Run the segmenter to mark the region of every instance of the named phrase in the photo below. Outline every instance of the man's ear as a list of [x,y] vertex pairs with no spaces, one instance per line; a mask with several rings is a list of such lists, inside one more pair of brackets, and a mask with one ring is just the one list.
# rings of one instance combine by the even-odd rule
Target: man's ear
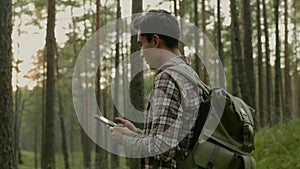
[[161,40],[159,36],[156,34],[155,33],[152,37],[152,41],[151,42],[154,48],[158,48],[161,44]]

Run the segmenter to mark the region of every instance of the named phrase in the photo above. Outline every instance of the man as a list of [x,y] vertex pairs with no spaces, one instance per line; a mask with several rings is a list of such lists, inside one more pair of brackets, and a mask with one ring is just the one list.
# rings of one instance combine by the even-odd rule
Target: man
[[198,76],[188,63],[188,59],[181,55],[178,46],[179,40],[179,26],[177,20],[168,12],[161,10],[152,10],[134,20],[134,27],[138,32],[137,41],[141,49],[141,57],[144,58],[151,68],[160,69],[156,75],[153,88],[150,94],[146,115],[145,123],[143,131],[135,127],[130,121],[120,118],[115,119],[120,125],[113,127],[108,127],[112,135],[113,141],[117,144],[123,144],[125,148],[143,157],[141,167],[146,168],[173,169],[177,168],[176,157],[184,158],[190,148],[191,140],[193,136],[193,126],[198,114],[199,106],[203,99],[201,94],[202,90],[182,75],[175,71],[167,70],[171,66],[178,66],[196,77]]

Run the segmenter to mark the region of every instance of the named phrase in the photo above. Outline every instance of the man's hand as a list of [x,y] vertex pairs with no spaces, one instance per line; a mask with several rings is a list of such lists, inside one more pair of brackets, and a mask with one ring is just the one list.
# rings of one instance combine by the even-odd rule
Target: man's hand
[[126,127],[130,130],[134,132],[137,132],[137,129],[134,124],[129,121],[128,120],[117,117],[116,116],[115,120],[118,124],[119,122],[118,126]]
[[131,131],[127,128],[125,127],[121,127],[117,126],[115,127],[111,127],[107,126],[107,127],[111,133],[112,135],[112,140],[113,140],[115,144],[122,144],[122,140],[124,135],[127,133],[133,132]]

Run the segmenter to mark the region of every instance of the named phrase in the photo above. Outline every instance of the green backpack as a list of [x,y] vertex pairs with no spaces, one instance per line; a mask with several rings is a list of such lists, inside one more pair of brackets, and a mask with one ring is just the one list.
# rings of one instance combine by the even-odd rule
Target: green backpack
[[[203,83],[200,79],[193,76],[184,69],[179,66],[173,66],[166,69],[172,70],[181,74],[197,85],[202,89],[207,98],[205,102],[201,103],[198,116],[192,131],[195,133],[190,145],[190,150],[188,155],[181,154],[180,152],[176,153],[177,168],[182,169],[256,169],[255,159],[251,156],[251,151],[254,150],[254,135],[255,137],[254,124],[252,114],[255,111],[250,107],[241,99],[230,94],[222,88],[217,88],[211,89]],[[215,127],[210,128],[209,125],[214,123]],[[223,103],[223,106],[213,106]],[[219,112],[222,114],[214,113],[211,112]],[[205,120],[208,125],[204,124]],[[219,120],[218,124],[215,123]]]

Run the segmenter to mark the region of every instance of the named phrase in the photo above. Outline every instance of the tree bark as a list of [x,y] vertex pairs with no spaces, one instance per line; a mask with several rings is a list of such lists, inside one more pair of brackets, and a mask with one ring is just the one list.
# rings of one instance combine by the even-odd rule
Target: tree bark
[[[72,20],[72,24],[69,25],[70,30],[72,30],[72,44],[73,52],[74,56],[78,56],[77,48],[76,44],[76,23],[74,15],[74,7],[75,6],[71,5],[70,10]],[[74,160],[75,162],[74,153],[74,131],[75,133],[74,126],[74,116],[71,116],[70,121],[70,139],[70,154],[71,164],[71,168],[74,168]],[[70,0],[69,0],[70,2],[72,1]],[[79,77],[79,75],[76,76]]]
[[[116,105],[118,106],[120,102],[118,95],[119,93],[120,72],[119,62],[120,58],[120,45],[119,41],[120,37],[120,25],[122,23],[117,20],[120,18],[121,18],[121,11],[120,0],[117,0],[117,7],[116,20],[117,18],[116,27],[116,47],[115,64],[116,74],[115,78],[114,95],[114,113],[113,117],[118,117],[119,112],[118,111]],[[119,166],[119,159],[118,155],[115,154],[111,154],[111,168],[118,168]],[[114,151],[117,151],[116,147],[115,146]]]
[[[183,37],[183,31],[184,27],[183,29],[184,21],[183,22],[184,18],[184,0],[179,0],[179,9],[180,23],[179,22],[180,26],[180,39],[184,38]],[[184,55],[185,55],[184,50],[184,44],[181,40],[179,43],[179,49],[181,54]]]
[[12,41],[11,37],[12,33],[12,0],[2,0],[0,3],[1,8],[0,13],[0,52],[0,94],[0,121],[1,119],[0,128],[0,168],[7,169],[16,169],[16,160],[14,146],[13,121],[14,114],[13,114],[12,91],[12,84],[11,86],[12,78]]
[[58,95],[59,103],[59,116],[61,129],[62,143],[61,142],[62,150],[64,158],[65,169],[70,169],[69,160],[68,147],[66,136],[64,117],[64,113],[63,102],[62,104],[63,100],[61,94],[61,90]]
[[276,47],[275,52],[276,50],[275,57],[276,57],[275,62],[275,106],[274,123],[276,124],[280,122],[281,116],[281,103],[280,99],[281,97],[280,93],[281,81],[280,58],[280,48],[279,29],[279,12],[278,12],[279,0],[274,0],[274,6],[275,24],[275,28],[276,28],[275,32],[276,40]]
[[260,117],[259,115],[260,126],[263,127],[264,125],[264,100],[264,96],[263,91],[264,93],[263,86],[264,86],[263,81],[263,66],[262,55],[262,51],[261,32],[261,25],[260,18],[261,20],[260,7],[260,0],[256,0],[256,13],[257,11],[256,20],[257,38],[258,62],[258,91],[259,113]]
[[[244,65],[242,61],[242,53],[240,35],[239,24],[236,7],[236,0],[231,0],[230,2],[231,22],[231,42],[232,54],[231,52],[232,60],[232,89],[233,95],[239,96],[238,95],[238,86],[241,91],[243,97],[243,99],[246,94],[246,92],[243,85],[245,84],[244,79],[245,74],[244,73]],[[239,80],[236,82],[234,81]]]
[[244,58],[245,74],[247,76],[243,76],[244,80],[244,84],[243,85],[245,91],[245,95],[243,97],[245,100],[251,107],[256,108],[255,103],[255,83],[253,65],[253,58],[252,37],[252,24],[250,0],[243,0],[242,3],[242,7],[241,12],[242,10],[243,26],[243,54]]
[[[100,133],[102,133],[99,131],[101,127],[99,123],[97,123],[96,133],[96,150],[95,165],[95,169],[107,169],[108,167],[107,162],[108,164],[108,155],[106,151],[101,147],[97,144],[100,140],[100,137],[104,137],[99,134]],[[102,102],[101,101],[101,94],[103,94],[103,98],[104,98],[108,97],[105,95],[105,89],[103,93],[101,91],[100,85],[101,86],[100,82],[101,74],[101,66],[100,64],[99,66],[96,78],[96,94],[97,102],[99,106],[99,109],[101,109]],[[106,104],[106,99],[104,99],[103,102],[103,108],[104,116],[107,115],[105,114],[107,105]],[[96,29],[97,31],[100,27],[97,23]],[[102,63],[104,63],[104,73],[105,71],[105,62],[103,61]],[[97,37],[97,44],[99,44],[98,39],[101,37]],[[96,51],[99,49],[97,47],[97,49]],[[100,59],[98,55],[97,58],[99,58]],[[99,52],[99,51],[97,52],[98,54]],[[99,2],[101,1],[96,1]],[[101,62],[99,63],[101,64]],[[105,72],[104,74],[106,74]],[[98,22],[98,19],[97,20]]]
[[295,95],[294,96],[295,100],[294,98],[295,102],[295,113],[298,113],[296,114],[300,119],[300,104],[299,106],[300,102],[299,103],[300,96],[300,92],[299,87],[296,87],[299,85],[300,81],[300,73],[298,69],[297,71],[297,67],[299,64],[299,59],[297,59],[297,62],[295,70],[295,74],[294,78],[295,77],[294,82],[295,92],[294,90]]
[[285,100],[283,120],[286,121],[288,121],[291,117],[292,108],[291,105],[291,81],[289,73],[290,71],[289,58],[289,54],[288,35],[288,4],[287,0],[284,0],[284,30],[285,34],[284,47],[285,65]]
[[[222,28],[221,21],[220,2],[220,0],[217,0],[217,42],[219,58],[220,58],[222,66],[224,67],[222,68],[225,68],[224,59],[224,53],[223,49],[222,36],[221,32]],[[224,84],[222,82],[226,80],[222,78],[221,75],[223,71],[223,70],[220,69],[219,72],[219,79],[222,85]]]
[[[92,149],[91,145],[91,141],[89,137],[82,127],[81,130],[81,143],[83,155],[83,165],[84,169],[90,169],[91,167],[91,149]],[[88,65],[88,57],[87,46],[85,46],[83,50],[85,59],[84,62],[84,70],[85,74],[84,81],[85,85],[88,86],[88,73],[87,69]],[[86,4],[86,0],[83,0],[84,10],[83,9],[84,25],[84,38],[85,42],[87,41],[88,37],[87,32],[88,34],[88,29],[86,21],[87,21],[87,14],[85,4]],[[84,100],[85,104],[84,109],[84,114],[86,117],[89,113],[89,99],[88,92],[85,92],[84,95],[85,99]],[[83,123],[89,123],[85,120],[87,119],[83,119],[86,121]]]
[[[101,137],[99,133],[101,133],[100,130],[101,126],[97,122],[96,135],[97,136],[96,139],[97,139],[96,143],[95,154],[96,152],[95,161],[95,169],[107,169],[108,167],[107,163],[108,161],[107,156],[107,152],[99,146],[98,147],[99,138]],[[101,76],[101,71],[102,67],[101,63],[101,59],[99,55],[100,51],[99,46],[100,46],[99,37],[100,34],[97,32],[96,35],[96,58],[99,59],[99,65],[96,78],[96,96],[98,105],[100,110],[101,110],[101,104],[102,106],[101,97],[101,90],[100,86],[101,86],[100,82]],[[100,27],[100,15],[101,5],[100,0],[97,0],[96,3],[96,31],[97,31],[99,31]]]
[[[64,115],[64,107],[62,95],[63,88],[62,83],[58,83],[60,84],[58,92],[58,99],[59,111],[58,113],[60,122],[61,132],[62,141],[61,146],[64,159],[64,161],[65,169],[70,169],[69,160],[68,146],[66,136]],[[59,71],[59,64],[58,66],[59,57],[57,47],[56,48],[57,57],[56,62],[56,70],[57,78],[60,82],[61,81],[63,80],[61,75]]]
[[17,162],[16,163],[16,169],[18,168],[18,164],[22,164],[23,163],[20,150],[19,143],[20,128],[21,122],[21,117],[20,119],[21,113],[20,107],[21,99],[21,91],[19,90],[18,83],[18,76],[20,72],[19,68],[19,64],[22,62],[19,60],[17,60],[16,63],[16,68],[15,66],[16,72],[16,85],[15,98],[14,107],[15,105],[14,114],[14,123],[15,145],[15,153]]
[[[202,29],[203,39],[202,37],[203,41],[203,59],[204,59],[203,63],[207,62],[208,59],[206,55],[207,55],[207,39],[203,36],[206,35],[206,6],[205,1],[207,0],[202,0],[202,16],[201,14],[202,18]],[[204,65],[202,70],[203,74],[203,79],[204,83],[208,84],[209,82],[209,80],[207,72],[205,67]]]
[[91,142],[88,136],[85,132],[83,128],[81,128],[81,143],[83,155],[83,165],[84,169],[90,169],[91,167]]
[[47,30],[46,40],[47,62],[47,70],[46,93],[46,102],[45,123],[44,132],[45,132],[42,146],[41,169],[55,169],[55,135],[54,131],[55,125],[54,100],[54,96],[55,90],[54,92],[55,79],[54,75],[55,59],[55,51],[56,53],[55,46],[56,45],[55,38],[55,32],[54,34],[55,26],[55,0],[48,0],[48,7]]
[[232,37],[231,39],[231,68],[232,66],[231,75],[231,91],[234,96],[238,96],[239,94],[238,78],[237,61],[237,59],[234,52],[234,45],[233,47],[234,41]]
[[265,64],[266,70],[266,78],[265,82],[266,86],[265,85],[266,91],[266,113],[267,111],[266,123],[267,125],[271,125],[272,119],[271,120],[272,114],[272,94],[273,86],[272,79],[272,75],[270,61],[270,57],[269,38],[269,34],[268,27],[266,3],[265,0],[262,0],[263,6],[264,29],[265,45],[265,56],[266,60]]
[[37,169],[38,169],[38,126],[36,121],[35,121],[34,136],[34,168]]
[[[299,87],[300,79],[300,72],[298,69],[298,65],[299,67],[300,59],[296,56],[298,56],[298,51],[300,43],[299,44],[298,37],[298,28],[297,23],[298,23],[296,19],[293,20],[294,27],[294,31],[293,29],[294,35],[293,34],[294,38],[294,56],[296,60],[296,63],[294,69],[294,93],[293,91],[294,97],[294,112],[297,114],[294,114],[300,118],[300,101],[299,103],[300,95],[300,91],[298,85]],[[298,12],[296,5],[296,0],[293,5],[293,13],[295,17],[299,11]]]
[[[132,80],[130,84],[130,99],[132,103],[133,106],[138,110],[143,111],[144,109],[144,88],[143,75],[143,71],[140,72],[134,77],[133,72],[138,72],[137,70],[142,70],[143,65],[142,61],[138,61],[141,60],[137,58],[132,55],[130,55],[131,69],[131,74]],[[135,0],[132,4],[132,14],[134,14],[142,12],[143,2],[142,0]],[[137,35],[131,36],[131,50],[130,48],[131,53],[138,52],[139,48],[137,42],[137,36],[135,36]],[[130,168],[139,168],[140,164],[139,163],[140,159],[135,159],[131,158],[133,159],[129,159],[129,164]]]
[[177,4],[177,0],[173,0],[174,10],[174,15],[177,16],[178,16]]
[[195,32],[195,39],[194,37],[195,43],[195,68],[196,72],[200,77],[200,66],[201,62],[199,56],[199,30],[198,32],[199,27],[198,18],[198,0],[194,0],[194,21],[195,29],[194,34]]
[[18,153],[16,157],[17,162],[17,166],[19,164],[23,164],[22,153],[21,154],[20,139],[20,129],[22,124],[22,120],[24,105],[24,100],[22,99],[22,95],[20,94],[22,94],[20,91],[19,96],[19,101],[18,101],[20,104],[18,109],[19,109],[18,111],[19,115],[18,119],[16,123],[17,123],[16,128],[17,126],[16,132],[15,137],[17,137],[17,142],[16,153]]

